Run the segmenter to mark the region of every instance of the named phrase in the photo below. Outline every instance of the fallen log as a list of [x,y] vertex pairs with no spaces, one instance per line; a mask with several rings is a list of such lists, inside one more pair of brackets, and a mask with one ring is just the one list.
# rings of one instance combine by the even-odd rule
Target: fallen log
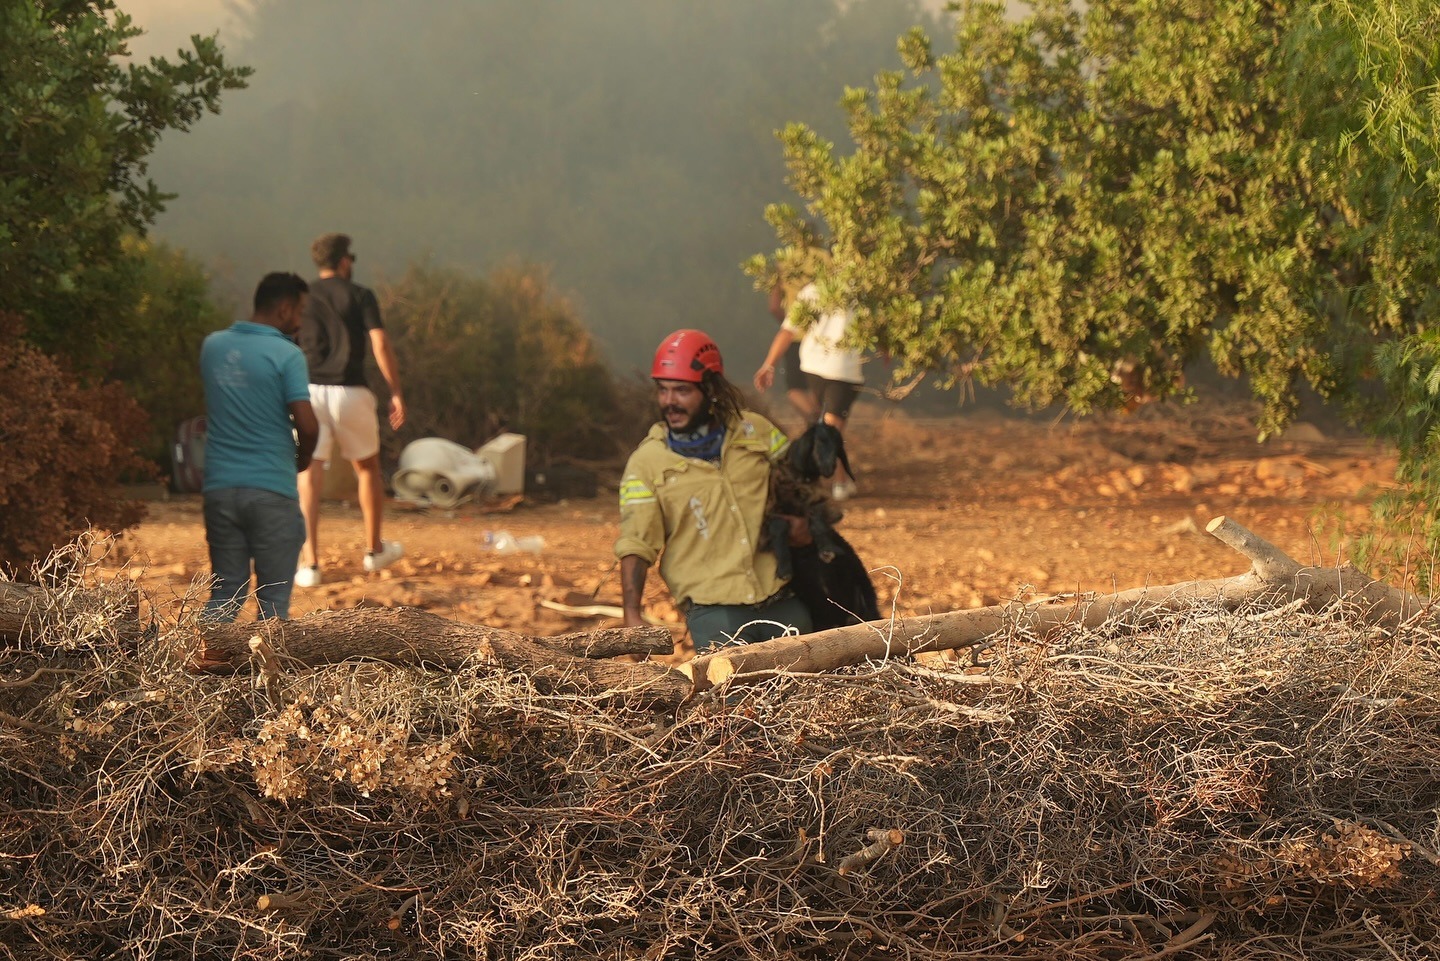
[[668,655],[674,652],[675,641],[669,630],[658,625],[633,628],[613,627],[546,637],[533,637],[534,641],[548,648],[577,657],[592,659],[616,657],[622,655]]
[[[598,660],[572,655],[540,640],[509,631],[453,621],[412,608],[324,611],[291,620],[270,620],[246,624],[198,624],[197,669],[224,672],[249,668],[252,656],[251,638],[260,637],[263,648],[274,651],[280,662],[311,667],[354,659],[376,660],[396,664],[454,669],[479,656],[505,669],[524,672],[545,689],[605,696],[651,708],[674,708],[692,692],[690,682],[683,674],[658,664]],[[650,649],[663,633],[666,653],[672,649],[669,634],[661,628],[603,630],[593,649],[572,634],[559,639],[566,650]]]
[[974,647],[1015,625],[1043,636],[1060,629],[1079,626],[1094,628],[1121,620],[1140,627],[1161,616],[1201,606],[1229,610],[1260,603],[1282,604],[1300,600],[1313,611],[1344,600],[1365,623],[1390,628],[1431,612],[1431,602],[1379,582],[1348,564],[1335,568],[1304,567],[1268,542],[1223,515],[1208,523],[1206,530],[1252,562],[1251,570],[1235,577],[1138,588],[1107,595],[1063,595],[1025,604],[1007,604],[927,616],[883,620],[753,644],[725,647],[697,658],[679,668],[691,677],[696,693],[730,679],[759,679],[782,671],[809,673],[886,658]]
[[133,642],[143,634],[144,629],[139,617],[138,596],[131,585],[122,595],[108,595],[102,592],[77,588],[55,589],[27,583],[0,581],[0,641],[45,641],[44,634],[60,622],[74,623],[80,619],[87,619],[89,628],[109,628],[123,641]]
[[1381,583],[1348,564],[1335,568],[1304,567],[1265,540],[1223,516],[1207,524],[1207,531],[1251,561],[1251,569],[1240,576],[1139,588],[1108,594],[1061,595],[1025,604],[1008,604],[932,615],[884,620],[754,644],[723,647],[676,668],[598,660],[623,653],[668,653],[672,648],[669,632],[659,628],[610,628],[549,638],[532,638],[510,631],[457,622],[413,609],[322,612],[290,621],[270,621],[249,625],[199,625],[202,668],[240,670],[251,661],[250,637],[258,636],[288,659],[307,667],[358,658],[453,669],[477,654],[564,689],[634,697],[654,708],[674,708],[690,695],[731,679],[758,679],[780,672],[818,672],[872,660],[975,647],[1013,627],[1044,635],[1069,627],[1095,628],[1120,621],[1140,628],[1160,617],[1199,607],[1228,610],[1263,603],[1277,605],[1299,600],[1312,611],[1343,600],[1363,622],[1389,628],[1431,611],[1429,601]]

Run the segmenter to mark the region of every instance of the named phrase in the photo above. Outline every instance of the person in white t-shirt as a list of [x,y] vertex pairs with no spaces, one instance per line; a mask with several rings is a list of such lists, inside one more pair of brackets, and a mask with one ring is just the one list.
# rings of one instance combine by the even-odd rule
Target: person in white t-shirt
[[[823,420],[843,432],[852,406],[864,382],[863,366],[865,358],[858,352],[843,345],[857,317],[851,308],[821,311],[815,323],[803,332],[793,319],[793,311],[785,320],[773,339],[765,360],[754,376],[755,387],[763,393],[774,383],[775,367],[796,337],[801,337],[799,356],[800,369],[805,373]],[[838,500],[847,499],[857,493],[854,481],[842,465],[837,467],[833,480],[832,496]],[[796,303],[815,305],[820,298],[816,284],[810,283],[800,290],[795,299]]]
[[[807,246],[796,264],[776,280],[769,293],[768,308],[777,325],[783,324],[800,291],[813,281],[819,271],[827,266],[831,258],[829,251],[821,246]],[[805,426],[815,423],[819,415],[818,403],[811,391],[807,375],[801,368],[799,360],[800,343],[798,337],[788,347],[777,364],[776,379],[783,382],[787,398]]]

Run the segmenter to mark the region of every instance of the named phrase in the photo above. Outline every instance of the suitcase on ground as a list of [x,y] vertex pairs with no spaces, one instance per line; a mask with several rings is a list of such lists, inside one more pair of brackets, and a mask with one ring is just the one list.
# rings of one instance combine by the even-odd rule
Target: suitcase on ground
[[206,428],[206,417],[200,416],[185,420],[177,426],[172,446],[172,490],[177,493],[198,493],[202,491],[204,476],[204,455]]

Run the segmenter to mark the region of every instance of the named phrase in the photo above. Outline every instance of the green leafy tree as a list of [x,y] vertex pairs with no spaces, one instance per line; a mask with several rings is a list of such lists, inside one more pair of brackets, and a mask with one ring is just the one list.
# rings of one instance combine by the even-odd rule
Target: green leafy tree
[[164,131],[189,129],[206,112],[217,112],[222,92],[244,86],[248,68],[227,66],[215,38],[194,37],[192,50],[180,51],[175,62],[154,58],[145,64],[129,62],[126,43],[141,31],[109,0],[0,0],[0,305],[26,318],[29,339],[46,351],[67,358],[79,371],[102,374],[115,346],[113,331],[118,316],[133,308],[139,295],[121,245],[125,234],[144,231],[169,199],[147,176],[148,159]]
[[1286,47],[1288,80],[1305,129],[1317,145],[1317,165],[1329,170],[1344,190],[1340,213],[1351,232],[1353,248],[1365,252],[1366,282],[1350,289],[1349,310],[1388,319],[1401,333],[1375,350],[1374,368],[1381,386],[1369,411],[1379,432],[1398,444],[1400,488],[1383,494],[1375,504],[1378,528],[1360,535],[1356,546],[1361,562],[1412,580],[1420,590],[1435,592],[1440,551],[1440,335],[1435,324],[1440,301],[1440,243],[1440,19],[1433,4],[1418,0],[1320,0],[1301,9]]
[[[1206,355],[1226,374],[1244,378],[1263,405],[1261,436],[1285,425],[1305,384],[1399,443],[1406,492],[1381,507],[1426,527],[1434,549],[1440,487],[1440,342],[1436,342],[1437,212],[1440,193],[1440,19],[1423,0],[1098,0],[1084,5],[1036,0],[1022,19],[1007,17],[1001,3],[959,2],[954,52],[936,56],[926,35],[912,30],[898,45],[904,69],[880,74],[872,88],[847,90],[843,103],[855,149],[843,152],[803,123],[789,125],[782,136],[792,185],[824,225],[835,256],[820,285],[824,302],[853,301],[859,309],[861,343],[888,353],[901,376],[922,370],[1011,387],[1021,404],[1065,403],[1080,413],[1186,394],[1184,369]],[[768,213],[783,246],[746,264],[762,285],[795,266],[814,233],[794,206],[774,205]]]
[[[1299,23],[1291,4],[1274,0],[1099,0],[1082,8],[1060,0],[1038,0],[1023,19],[1008,18],[1001,4],[974,0],[959,5],[954,52],[937,56],[919,30],[901,38],[903,70],[880,74],[873,89],[850,89],[843,100],[856,150],[844,154],[804,124],[791,124],[783,138],[793,186],[829,229],[836,257],[822,290],[827,299],[857,301],[864,343],[889,353],[902,374],[927,369],[1012,387],[1022,404],[1063,402],[1082,412],[1183,393],[1185,366],[1207,353],[1225,374],[1245,377],[1264,406],[1262,433],[1281,427],[1293,413],[1301,383],[1328,397],[1348,396],[1370,360],[1370,346],[1405,329],[1404,312],[1365,310],[1357,298],[1386,267],[1343,169],[1322,160],[1323,148],[1301,109],[1286,45]],[[801,226],[794,208],[770,210],[785,245],[770,261],[757,257],[748,268],[762,280],[795,255]]]
[[125,43],[140,32],[109,0],[0,0],[0,305],[7,348],[4,383],[12,396],[0,433],[7,452],[0,482],[0,563],[13,567],[45,553],[88,525],[121,529],[139,518],[138,506],[116,496],[116,481],[144,476],[148,467],[134,456],[138,447],[159,454],[155,433],[146,439],[145,414],[115,378],[123,377],[159,418],[176,409],[176,398],[192,377],[194,327],[214,317],[194,276],[182,277],[175,258],[135,239],[162,209],[167,198],[146,175],[148,159],[163,131],[188,129],[206,111],[216,111],[222,91],[243,86],[248,69],[227,67],[214,38],[194,38],[194,50],[181,52],[175,62],[129,63]]

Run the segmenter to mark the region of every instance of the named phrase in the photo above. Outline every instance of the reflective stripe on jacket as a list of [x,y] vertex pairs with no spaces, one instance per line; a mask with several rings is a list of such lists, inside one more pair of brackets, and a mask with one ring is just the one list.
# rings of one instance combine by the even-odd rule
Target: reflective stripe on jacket
[[653,565],[659,556],[661,575],[677,604],[750,604],[766,599],[786,583],[776,576],[776,561],[771,551],[758,552],[766,504],[771,463],[789,447],[787,437],[763,416],[744,410],[741,419],[728,427],[719,464],[681,456],[667,447],[665,423],[657,423],[629,459],[620,487],[621,530],[614,549],[617,557],[636,555]]

